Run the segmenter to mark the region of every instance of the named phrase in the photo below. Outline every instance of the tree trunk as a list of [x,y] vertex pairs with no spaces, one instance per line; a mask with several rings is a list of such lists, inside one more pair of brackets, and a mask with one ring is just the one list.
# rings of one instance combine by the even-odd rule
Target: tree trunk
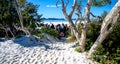
[[[88,2],[86,8],[85,7],[86,18],[83,29],[82,30],[81,38],[76,27],[72,20],[72,16],[75,10],[77,5],[77,1],[75,0],[74,1],[72,7],[72,8],[69,15],[67,14],[66,10],[67,4],[68,6],[68,1],[66,2],[66,6],[63,0],[58,0],[57,1],[56,5],[57,5],[59,1],[62,3],[62,11],[65,17],[68,21],[71,27],[71,29],[73,32],[76,38],[80,45],[81,51],[83,52],[84,51],[84,47],[86,38],[86,33],[87,27],[89,20],[90,11],[90,7],[92,2],[92,0],[88,0]],[[80,10],[77,11],[80,13]],[[77,9],[79,9],[78,6]],[[79,17],[78,18],[79,20]]]
[[84,52],[85,50],[85,46],[86,34],[86,30],[88,29],[84,28],[86,29],[82,29],[82,31],[80,41],[79,43],[81,47],[81,51]]
[[23,22],[23,17],[21,12],[20,5],[18,1],[19,0],[15,0],[16,8],[20,22],[21,28],[18,30],[22,30],[26,35],[29,35],[30,39],[31,41],[32,39],[32,38],[31,34],[28,29],[24,27]]
[[[101,44],[108,35],[113,29],[116,23],[117,23],[119,17],[120,17],[120,0],[118,0],[118,2],[116,4],[112,9],[110,12],[106,17],[104,20],[101,28],[101,31],[99,36],[91,48],[88,55],[88,58],[90,58],[92,54],[96,51],[99,44]],[[112,26],[108,29],[108,25],[112,22]],[[113,21],[113,22],[112,21]]]
[[19,4],[18,0],[15,0],[16,8],[18,15],[20,22],[21,28],[24,28],[23,23],[23,18],[20,7],[20,2]]
[[90,18],[90,7],[92,3],[92,0],[88,0],[87,7],[86,5],[85,12],[85,19],[84,26],[83,26],[81,35],[80,42],[79,43],[81,47],[81,51],[84,52],[85,48],[85,43],[86,37],[86,33],[88,26],[89,21],[90,22],[89,16]]
[[[76,27],[71,18],[67,18],[69,23],[71,27],[71,29],[76,38],[79,43],[80,43],[80,36],[78,32]],[[82,48],[81,47],[81,49],[82,49]]]

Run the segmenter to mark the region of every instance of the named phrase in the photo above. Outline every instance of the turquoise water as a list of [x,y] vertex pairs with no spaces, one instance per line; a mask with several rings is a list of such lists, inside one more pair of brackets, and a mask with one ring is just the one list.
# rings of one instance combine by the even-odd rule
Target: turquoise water
[[44,20],[41,22],[67,22],[67,20]]
[[[41,22],[69,22],[66,20],[44,20]],[[72,21],[75,22],[75,20]]]

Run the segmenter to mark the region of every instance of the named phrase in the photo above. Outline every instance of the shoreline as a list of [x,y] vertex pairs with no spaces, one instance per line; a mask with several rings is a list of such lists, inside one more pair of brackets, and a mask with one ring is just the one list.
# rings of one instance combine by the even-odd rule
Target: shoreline
[[61,24],[65,24],[69,25],[69,23],[67,22],[44,22],[44,24],[55,24],[53,25]]
[[[61,24],[65,24],[69,25],[68,21],[67,20],[63,21],[59,20],[61,21],[57,20],[56,21],[54,20],[55,21],[48,20],[47,21],[43,21],[44,24],[55,24],[53,25]],[[73,21],[74,23],[76,22],[74,21]]]

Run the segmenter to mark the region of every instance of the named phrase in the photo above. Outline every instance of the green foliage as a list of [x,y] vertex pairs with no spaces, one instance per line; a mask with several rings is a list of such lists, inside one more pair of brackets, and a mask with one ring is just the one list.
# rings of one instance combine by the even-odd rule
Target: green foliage
[[97,38],[98,37],[101,25],[102,24],[95,23],[91,23],[87,31],[87,39],[88,39],[92,42],[94,42]]
[[120,22],[118,22],[114,29],[102,44],[103,45],[100,45],[97,51],[93,54],[92,58],[96,61],[101,63],[102,64],[116,64],[120,63],[120,60],[119,62],[120,58],[120,43],[119,45],[120,39],[120,35],[119,37],[120,33],[120,25],[119,27],[120,23]]
[[[1,0],[0,3],[0,24],[7,28],[10,28],[13,33],[15,33],[15,37],[16,36],[19,34],[17,30],[15,30],[15,28],[13,26],[14,23],[16,25],[17,23],[17,26],[21,27],[20,24],[17,12],[15,5],[15,1],[13,0]],[[31,3],[26,2],[26,0],[18,0],[20,5],[22,16],[23,14],[23,21],[24,27],[29,28],[33,34],[34,31],[33,31],[35,28],[35,22],[40,22],[41,20],[41,16],[43,15],[40,15],[37,13],[38,5],[35,5]],[[0,32],[2,35],[0,36],[4,37],[5,35],[4,30],[0,31]],[[8,31],[8,35],[12,35],[9,33]]]
[[90,39],[86,39],[85,44],[85,51],[87,51],[88,52],[93,44],[93,43]]
[[93,0],[92,5],[92,6],[96,6],[99,7],[104,6],[108,4],[111,4],[111,0]]
[[81,50],[79,43],[77,43],[76,46],[75,51],[79,52],[80,54]]
[[[68,38],[66,42],[69,43],[76,41],[76,38],[74,34],[72,33],[70,37],[69,40]],[[82,24],[78,24],[77,27],[78,33],[81,34],[82,30],[81,32],[82,28]],[[69,30],[69,33],[71,33],[70,31],[72,30]]]
[[76,50],[74,51],[81,52],[81,50],[80,46],[78,46],[74,49]]
[[38,30],[34,30],[32,29],[30,30],[31,34],[38,35],[40,33],[42,33]]
[[36,22],[40,22],[41,20],[41,16],[43,15],[38,15],[37,13],[38,5],[35,5],[31,3],[26,3],[24,7],[23,6],[23,11],[22,11],[24,23],[23,23],[25,27],[28,27],[31,23]]
[[60,35],[57,30],[48,28],[42,27],[41,30],[42,33],[46,33],[50,35],[55,36],[55,37],[60,38]]
[[76,41],[76,37],[73,35],[72,34],[69,38],[69,39],[66,40],[67,43],[71,43],[75,41]]
[[35,30],[36,27],[35,22],[33,22],[30,24],[30,28],[34,28]]
[[99,34],[100,29],[101,25],[102,24],[95,23],[91,23],[89,29],[88,27],[87,37],[90,38],[91,38],[91,40],[95,41]]
[[92,57],[94,60],[103,64],[106,64],[106,61],[105,63],[106,59],[106,56],[103,54],[105,54],[105,50],[101,44],[99,44],[98,48],[92,56]]
[[42,33],[43,34],[38,34],[38,37],[42,38],[40,39],[44,38],[44,34]]

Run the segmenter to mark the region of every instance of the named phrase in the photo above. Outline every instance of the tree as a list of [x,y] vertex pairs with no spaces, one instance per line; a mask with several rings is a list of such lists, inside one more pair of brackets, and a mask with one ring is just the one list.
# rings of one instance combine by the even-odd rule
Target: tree
[[[63,3],[62,4],[62,11],[65,17],[68,21],[71,27],[71,29],[73,32],[73,33],[75,36],[80,45],[81,49],[81,51],[84,51],[84,45],[82,41],[80,41],[85,39],[83,38],[81,38],[80,40],[80,36],[76,27],[72,20],[72,16],[75,10],[77,5],[77,1],[75,0],[74,1],[72,7],[72,8],[69,14],[67,13],[66,9],[68,5],[69,1],[70,0],[66,0],[66,5],[65,2],[62,0],[57,0],[56,6],[58,3],[59,2]],[[81,36],[83,37],[83,35]],[[79,11],[79,8],[78,9]],[[85,36],[85,35],[84,34],[84,36]]]
[[108,13],[107,11],[103,11],[102,15],[101,13],[102,20],[105,18]]
[[[81,37],[79,34],[77,29],[76,28],[76,27],[72,21],[72,19],[71,19],[73,14],[76,9],[79,11],[81,9],[79,8],[78,7],[77,2],[78,4],[77,0],[74,0],[71,11],[69,14],[67,14],[66,9],[68,5],[69,1],[70,0],[66,0],[66,2],[62,0],[57,0],[57,3],[60,2],[62,3],[62,11],[65,17],[68,21],[71,27],[71,29],[73,32],[77,40],[78,41],[82,52],[84,51],[85,42],[86,38],[86,32],[90,23],[90,14],[93,15],[90,11],[90,7],[93,6],[98,6],[99,7],[107,5],[105,4],[109,4],[112,2],[109,0],[88,0],[88,2],[85,8],[85,19],[82,29]],[[102,17],[96,16],[100,19]],[[79,19],[78,17],[77,20]],[[81,12],[77,12],[79,13]]]
[[24,22],[23,23],[25,27],[29,27],[33,22],[40,22],[41,20],[41,16],[43,15],[38,15],[37,11],[38,5],[34,5],[31,3],[26,3],[23,8],[22,13]]
[[7,39],[9,37],[8,32],[11,32],[9,34],[13,35],[11,36],[14,37],[13,31],[12,27],[13,29],[12,23],[14,22],[15,18],[16,17],[12,17],[16,15],[16,12],[14,7],[13,6],[13,0],[2,0],[0,3],[0,27],[3,31],[4,29],[3,33],[5,31]]
[[[99,43],[100,45],[109,34],[110,33],[111,33],[114,28],[114,27],[118,20],[120,16],[120,0],[118,0],[118,1],[115,6],[114,6],[110,12],[105,18],[103,21],[101,29],[100,34],[95,42],[91,48],[89,52],[88,57],[90,58],[92,54],[96,51],[98,46],[99,46]],[[110,23],[111,23],[112,23],[111,26]],[[111,27],[107,27],[109,26],[110,25],[110,26]]]

